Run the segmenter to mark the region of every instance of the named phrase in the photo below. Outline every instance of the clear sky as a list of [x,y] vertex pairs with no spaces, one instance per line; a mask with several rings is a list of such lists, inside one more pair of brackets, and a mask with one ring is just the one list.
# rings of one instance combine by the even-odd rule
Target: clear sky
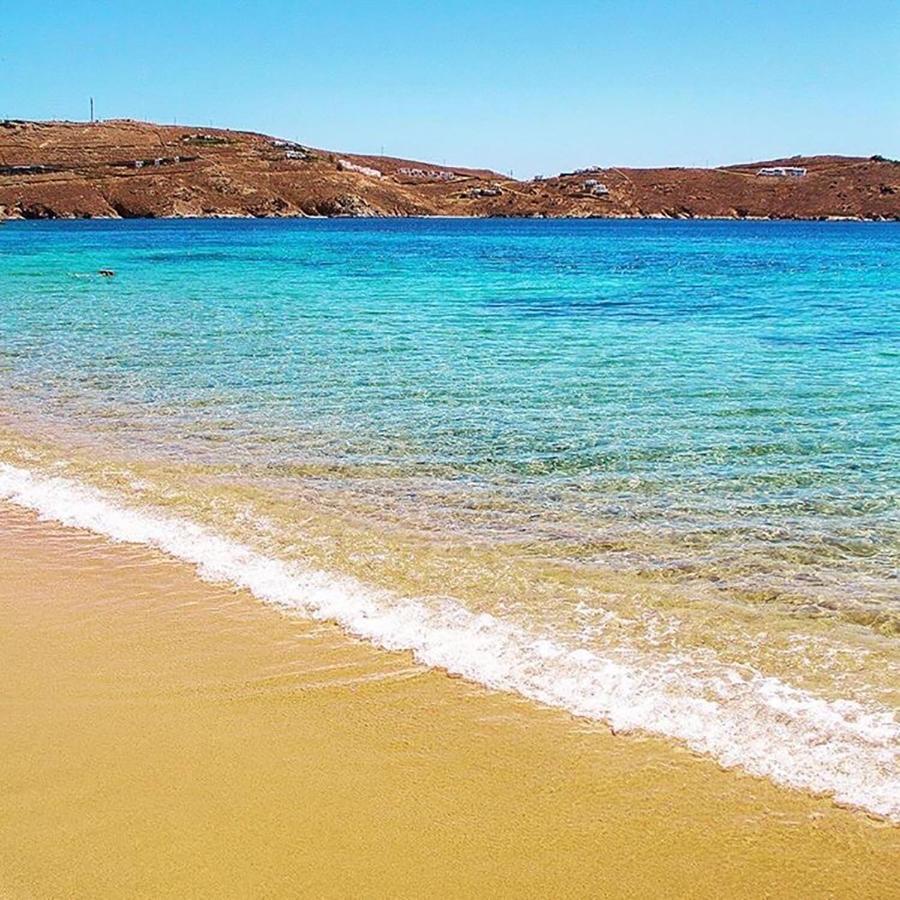
[[87,119],[89,96],[95,96],[98,115],[252,129],[331,149],[392,154],[432,161],[487,166],[525,177],[593,164],[648,165],[720,164],[798,153],[826,152],[900,157],[900,0],[758,0],[660,0],[578,3],[542,0],[462,2],[290,2],[283,0],[156,0],[101,2],[94,0],[0,0],[0,117]]

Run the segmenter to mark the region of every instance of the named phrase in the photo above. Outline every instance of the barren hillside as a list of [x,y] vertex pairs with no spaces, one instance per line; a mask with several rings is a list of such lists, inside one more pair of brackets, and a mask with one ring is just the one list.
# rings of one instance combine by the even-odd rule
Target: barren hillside
[[[822,156],[771,161],[713,169],[662,168],[656,169],[611,168],[586,170],[524,183],[493,172],[392,158],[325,151],[255,133],[183,126],[164,126],[127,120],[114,120],[97,123],[0,121],[0,218],[219,216],[453,216],[862,218],[900,220],[900,164],[889,160]],[[787,166],[807,169],[802,177],[759,175],[761,167]]]

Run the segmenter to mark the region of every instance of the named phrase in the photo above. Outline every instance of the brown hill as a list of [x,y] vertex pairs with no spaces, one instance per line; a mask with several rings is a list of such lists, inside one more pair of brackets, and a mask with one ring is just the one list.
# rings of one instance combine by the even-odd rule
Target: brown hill
[[[523,182],[493,172],[392,158],[324,151],[254,133],[207,128],[156,125],[128,120],[114,120],[97,123],[0,121],[0,218],[219,216],[456,216],[849,218],[900,220],[900,164],[888,160],[826,156],[777,160],[712,169],[668,168],[649,169],[599,168]],[[760,168],[779,166],[806,168],[803,177],[759,175]]]

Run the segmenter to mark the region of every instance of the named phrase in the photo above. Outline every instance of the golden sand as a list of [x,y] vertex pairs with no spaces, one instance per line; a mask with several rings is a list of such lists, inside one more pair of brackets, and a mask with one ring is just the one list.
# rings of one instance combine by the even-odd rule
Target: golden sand
[[248,595],[200,582],[190,568],[145,548],[112,545],[92,535],[37,522],[31,515],[0,506],[0,761],[0,897],[547,896],[896,897],[900,829],[818,799],[728,770],[661,740],[612,735],[603,728],[421,668],[408,655],[387,653],[349,639],[335,628],[285,616]]

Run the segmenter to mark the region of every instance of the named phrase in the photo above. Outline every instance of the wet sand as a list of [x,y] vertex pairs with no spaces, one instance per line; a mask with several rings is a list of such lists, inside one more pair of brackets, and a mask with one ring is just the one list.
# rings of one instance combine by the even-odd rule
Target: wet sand
[[720,767],[663,740],[612,735],[599,726],[418,667],[408,655],[387,653],[349,639],[336,628],[289,617],[240,592],[200,581],[189,567],[142,547],[114,545],[87,533],[43,523],[15,508],[0,504],[0,797],[0,895],[5,897],[276,896],[881,897],[900,896],[896,877],[900,828]]

